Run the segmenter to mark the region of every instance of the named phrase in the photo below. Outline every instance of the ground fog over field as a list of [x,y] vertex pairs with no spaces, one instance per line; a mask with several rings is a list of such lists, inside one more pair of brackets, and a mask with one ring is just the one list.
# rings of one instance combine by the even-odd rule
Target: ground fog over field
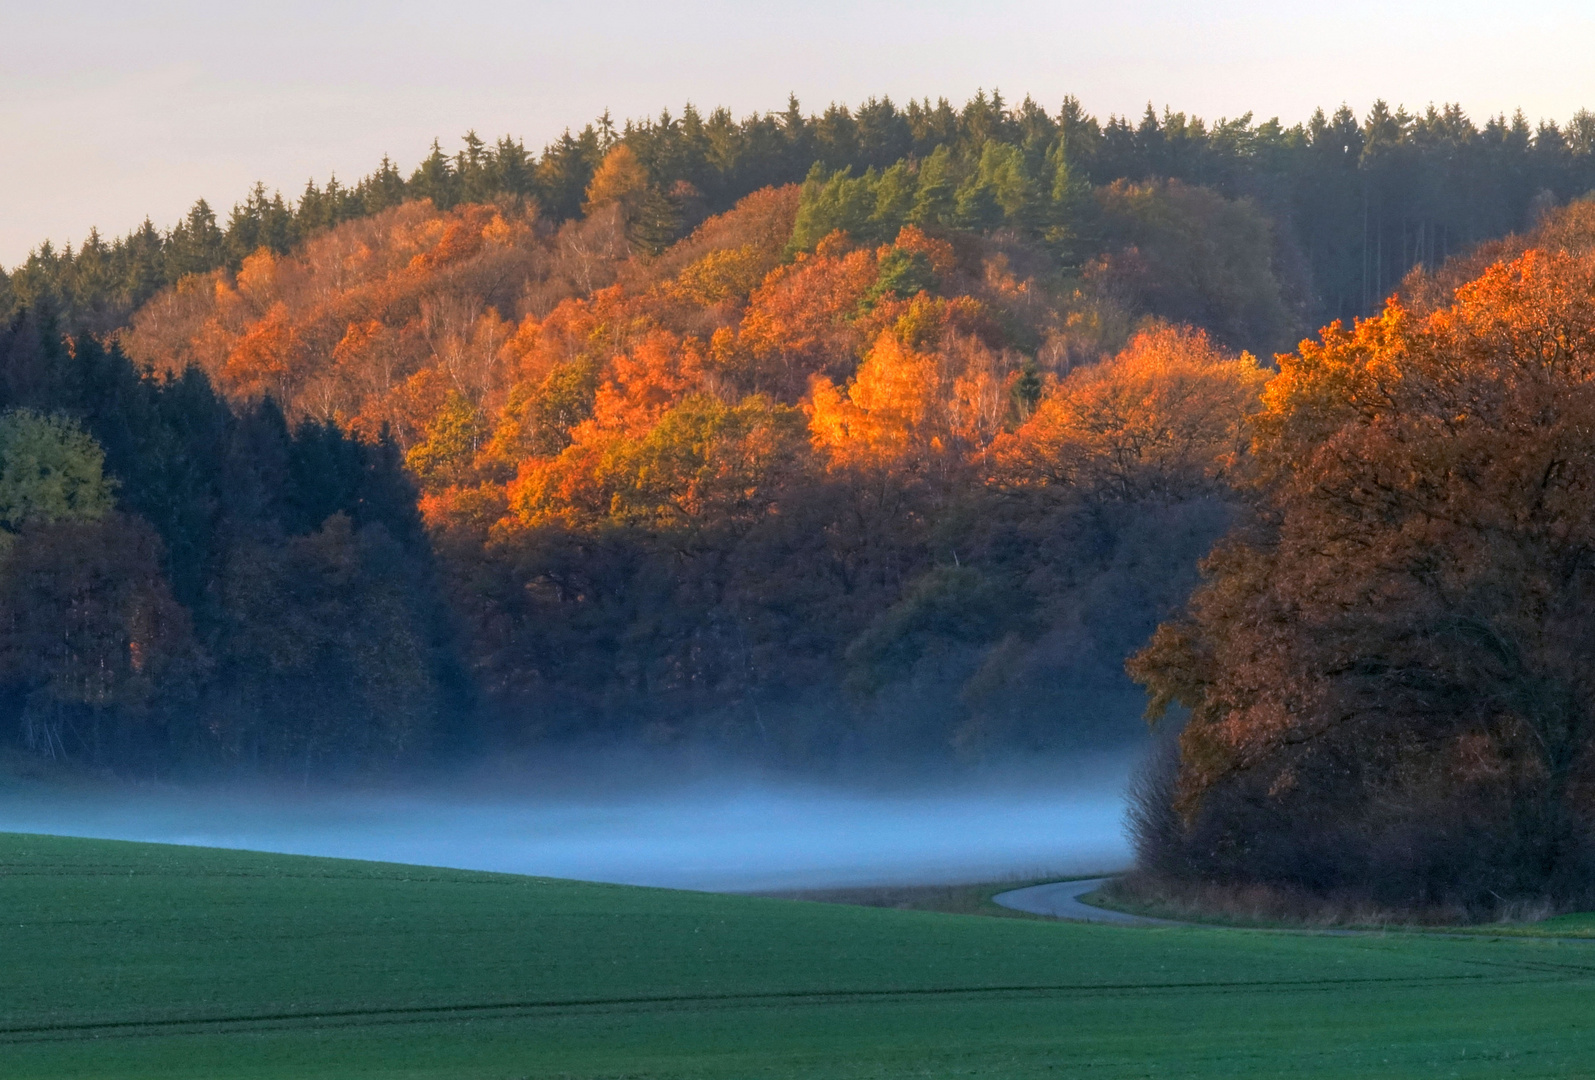
[[1130,859],[1121,819],[1129,756],[1100,756],[1057,765],[993,769],[928,783],[833,783],[671,763],[565,763],[516,778],[459,780],[406,789],[211,787],[96,785],[67,789],[10,783],[0,787],[0,831],[33,832],[321,855],[691,889],[748,890],[949,882],[1118,869]]

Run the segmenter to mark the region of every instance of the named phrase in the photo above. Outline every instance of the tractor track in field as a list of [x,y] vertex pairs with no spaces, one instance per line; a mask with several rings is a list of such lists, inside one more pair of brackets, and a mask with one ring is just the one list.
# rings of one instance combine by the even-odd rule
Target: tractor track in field
[[[1327,979],[1102,983],[946,987],[817,991],[781,991],[715,995],[661,995],[354,1009],[332,1009],[209,1017],[174,1017],[146,1020],[116,1020],[0,1026],[0,1044],[10,1044],[209,1033],[218,1031],[290,1029],[304,1027],[357,1027],[393,1024],[424,1024],[465,1017],[501,1019],[571,1010],[618,1008],[723,1008],[756,1007],[783,1003],[818,1004],[966,997],[1123,994],[1198,991],[1206,993],[1289,992],[1321,992],[1349,986],[1415,987],[1453,983],[1501,981],[1500,976],[1481,972],[1444,975]],[[1595,975],[1595,971],[1567,972],[1569,980]]]

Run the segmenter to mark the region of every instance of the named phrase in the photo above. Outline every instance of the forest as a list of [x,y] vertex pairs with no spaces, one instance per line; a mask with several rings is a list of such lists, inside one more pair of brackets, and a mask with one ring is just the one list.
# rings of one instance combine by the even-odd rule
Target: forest
[[[1398,510],[1363,506],[1366,493],[1416,484],[1434,504],[1409,511],[1430,530],[1462,494],[1402,477],[1328,474],[1317,448],[1335,444],[1342,470],[1381,468],[1366,438],[1411,448],[1455,420],[1443,395],[1482,393],[1455,365],[1532,326],[1577,278],[1595,175],[1595,115],[1532,126],[1521,114],[1476,125],[1458,108],[1319,112],[1299,126],[1154,113],[1099,122],[1069,98],[1057,113],[983,92],[966,104],[878,101],[734,119],[726,110],[589,126],[533,154],[512,138],[433,150],[407,178],[388,160],[357,183],[310,183],[296,201],[257,186],[222,219],[203,201],[175,226],[38,250],[0,280],[0,733],[19,751],[118,771],[382,769],[559,740],[706,741],[771,760],[817,763],[874,755],[960,757],[1117,744],[1138,736],[1145,698],[1123,665],[1188,722],[1178,771],[1143,833],[1170,879],[1221,858],[1238,881],[1258,872],[1243,815],[1277,798],[1408,798],[1425,754],[1473,754],[1502,806],[1531,772],[1530,733],[1418,732],[1378,679],[1428,678],[1445,633],[1489,653],[1488,635],[1436,600],[1433,628],[1336,624],[1384,587]],[[1528,574],[1542,550],[1503,539],[1509,511],[1446,550]],[[1383,722],[1389,757],[1354,790],[1324,780]],[[1499,702],[1564,693],[1528,651],[1546,641],[1491,661],[1535,673]],[[1342,692],[1392,712],[1323,720],[1323,739],[1293,729]],[[1379,372],[1422,351],[1436,374],[1387,389]],[[1484,577],[1453,587],[1508,607],[1521,583]],[[1578,576],[1577,542],[1548,517],[1543,538]],[[1318,550],[1355,509],[1370,532]],[[1412,603],[1451,569],[1410,570]],[[1416,683],[1402,691],[1438,716],[1441,689]],[[1469,689],[1480,732],[1505,721]],[[1439,441],[1429,465],[1445,474],[1460,448]],[[1523,500],[1525,472],[1487,480]],[[1416,429],[1386,433],[1375,400]],[[1298,642],[1276,631],[1313,605]],[[1560,463],[1545,483],[1576,484],[1577,465]]]

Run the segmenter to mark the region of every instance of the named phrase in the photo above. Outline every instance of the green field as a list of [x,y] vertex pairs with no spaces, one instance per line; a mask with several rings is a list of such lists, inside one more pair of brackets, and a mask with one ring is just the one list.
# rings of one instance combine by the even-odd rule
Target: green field
[[1421,935],[1328,936],[1215,929],[1126,929],[655,890],[367,863],[122,843],[0,834],[0,1077],[760,1077],[1595,1076],[1595,941]]

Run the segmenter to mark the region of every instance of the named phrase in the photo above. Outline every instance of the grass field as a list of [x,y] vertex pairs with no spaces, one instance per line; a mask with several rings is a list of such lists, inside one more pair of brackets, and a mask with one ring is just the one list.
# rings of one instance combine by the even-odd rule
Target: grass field
[[0,1077],[706,1077],[960,1077],[1595,1076],[1595,941],[1414,936],[1320,936],[1197,928],[1127,929],[621,887],[357,862],[0,834]]

